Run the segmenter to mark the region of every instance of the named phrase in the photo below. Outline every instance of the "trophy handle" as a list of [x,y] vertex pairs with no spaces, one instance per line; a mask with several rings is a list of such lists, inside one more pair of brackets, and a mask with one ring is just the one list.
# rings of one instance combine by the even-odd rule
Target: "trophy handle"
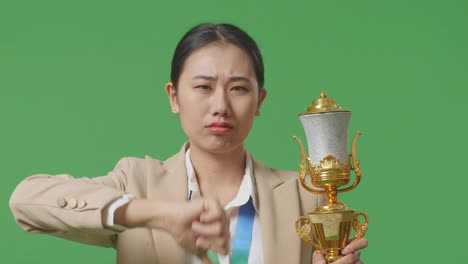
[[[355,234],[353,240],[359,239],[363,237],[366,232],[368,228],[368,217],[365,213],[361,212],[359,212],[354,215],[353,228],[355,230]],[[358,218],[360,215],[364,217],[365,221],[365,223],[362,223]]]
[[360,163],[361,162],[357,159],[356,148],[357,139],[362,133],[358,130],[354,136],[353,138],[352,145],[352,154],[349,155],[349,158],[352,162],[351,170],[355,171],[356,177],[354,183],[346,188],[338,190],[337,191],[338,193],[345,192],[349,191],[355,188],[359,183],[361,179],[362,173],[359,165]]
[[293,136],[293,138],[298,144],[300,148],[301,154],[301,164],[299,164],[299,173],[300,171],[299,178],[300,182],[303,187],[307,190],[313,193],[318,194],[327,194],[327,192],[325,191],[321,191],[314,189],[310,187],[306,184],[305,180],[307,173],[307,165],[306,161],[307,161],[309,165],[309,169],[312,167],[314,167],[312,163],[309,158],[307,158],[303,143],[302,142],[297,136]]
[[[299,235],[301,239],[311,245],[317,249],[320,255],[322,250],[321,247],[313,242],[312,243],[311,232],[311,226],[308,217],[304,216],[300,216],[296,221],[295,223],[296,229],[297,234]],[[301,225],[301,221],[304,221],[305,223]]]

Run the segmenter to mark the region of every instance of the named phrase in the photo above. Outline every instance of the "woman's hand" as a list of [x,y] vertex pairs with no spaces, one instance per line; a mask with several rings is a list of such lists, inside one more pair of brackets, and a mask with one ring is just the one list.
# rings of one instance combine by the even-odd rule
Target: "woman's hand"
[[206,254],[207,250],[211,250],[217,253],[225,255],[228,254],[230,237],[229,228],[229,222],[224,210],[221,205],[217,200],[209,199],[204,199],[200,200],[196,200],[180,205],[172,205],[173,213],[169,213],[169,220],[168,225],[165,229],[169,231],[171,234],[183,247],[195,252],[202,260],[207,260]]
[[170,203],[158,201],[138,200],[134,200],[115,211],[115,223],[121,225],[128,227],[145,227],[164,230],[171,234],[178,243],[183,247],[199,256],[203,263],[211,263],[206,255],[208,249],[220,254],[228,254],[230,237],[229,230],[229,222],[224,210],[217,200],[209,199],[201,199],[180,203]]
[[223,255],[227,255],[229,250],[230,233],[229,232],[229,221],[224,210],[221,205],[217,200],[209,199],[203,199],[203,211],[198,220],[199,221],[192,222],[192,231],[197,238],[196,241],[196,249],[208,250],[209,249]]
[[[365,248],[368,244],[368,242],[366,238],[361,238],[353,241],[346,246],[342,251],[343,257],[332,263],[335,264],[363,264],[363,263],[360,259],[360,250]],[[326,262],[323,255],[316,252],[318,252],[319,251],[315,251],[312,258],[312,263],[315,264],[326,264]]]

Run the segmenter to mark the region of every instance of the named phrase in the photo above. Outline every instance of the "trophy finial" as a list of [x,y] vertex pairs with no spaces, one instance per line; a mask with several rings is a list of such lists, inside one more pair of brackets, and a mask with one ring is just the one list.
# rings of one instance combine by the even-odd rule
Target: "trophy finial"
[[308,107],[307,112],[300,114],[301,115],[305,115],[318,113],[335,112],[343,112],[348,110],[343,110],[340,105],[335,104],[335,102],[333,98],[328,98],[326,92],[321,92],[320,97],[320,98],[313,100],[312,105],[313,106]]

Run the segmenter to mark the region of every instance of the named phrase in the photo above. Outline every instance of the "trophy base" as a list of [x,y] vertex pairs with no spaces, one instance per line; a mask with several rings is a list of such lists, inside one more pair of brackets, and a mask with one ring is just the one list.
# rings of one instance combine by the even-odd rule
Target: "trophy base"
[[[325,260],[329,263],[333,263],[342,257],[341,250],[351,241],[363,237],[368,227],[368,218],[366,214],[362,212],[355,212],[355,210],[346,208],[343,204],[332,207],[326,205],[318,208],[314,211],[309,213],[305,216],[300,216],[296,221],[296,231],[302,240],[321,251],[326,251]],[[351,227],[352,226],[355,232],[354,234],[354,238],[350,239],[349,238]],[[363,222],[359,221],[359,216],[364,218]]]
[[349,242],[350,229],[353,222],[353,217],[355,213],[355,210],[349,209],[342,205],[344,207],[340,211],[340,206],[336,206],[326,211],[320,211],[325,208],[320,208],[316,211],[312,212],[308,214],[309,220],[314,234],[321,249],[325,250],[327,253],[325,257],[327,263],[331,263],[337,260],[342,256],[341,251]]

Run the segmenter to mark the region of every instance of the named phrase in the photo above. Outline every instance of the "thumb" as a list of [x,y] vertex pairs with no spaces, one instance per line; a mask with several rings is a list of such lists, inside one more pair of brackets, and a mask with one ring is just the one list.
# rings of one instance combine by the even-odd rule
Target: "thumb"
[[203,264],[214,264],[209,258],[207,254],[207,251],[205,251],[199,255],[199,257]]

